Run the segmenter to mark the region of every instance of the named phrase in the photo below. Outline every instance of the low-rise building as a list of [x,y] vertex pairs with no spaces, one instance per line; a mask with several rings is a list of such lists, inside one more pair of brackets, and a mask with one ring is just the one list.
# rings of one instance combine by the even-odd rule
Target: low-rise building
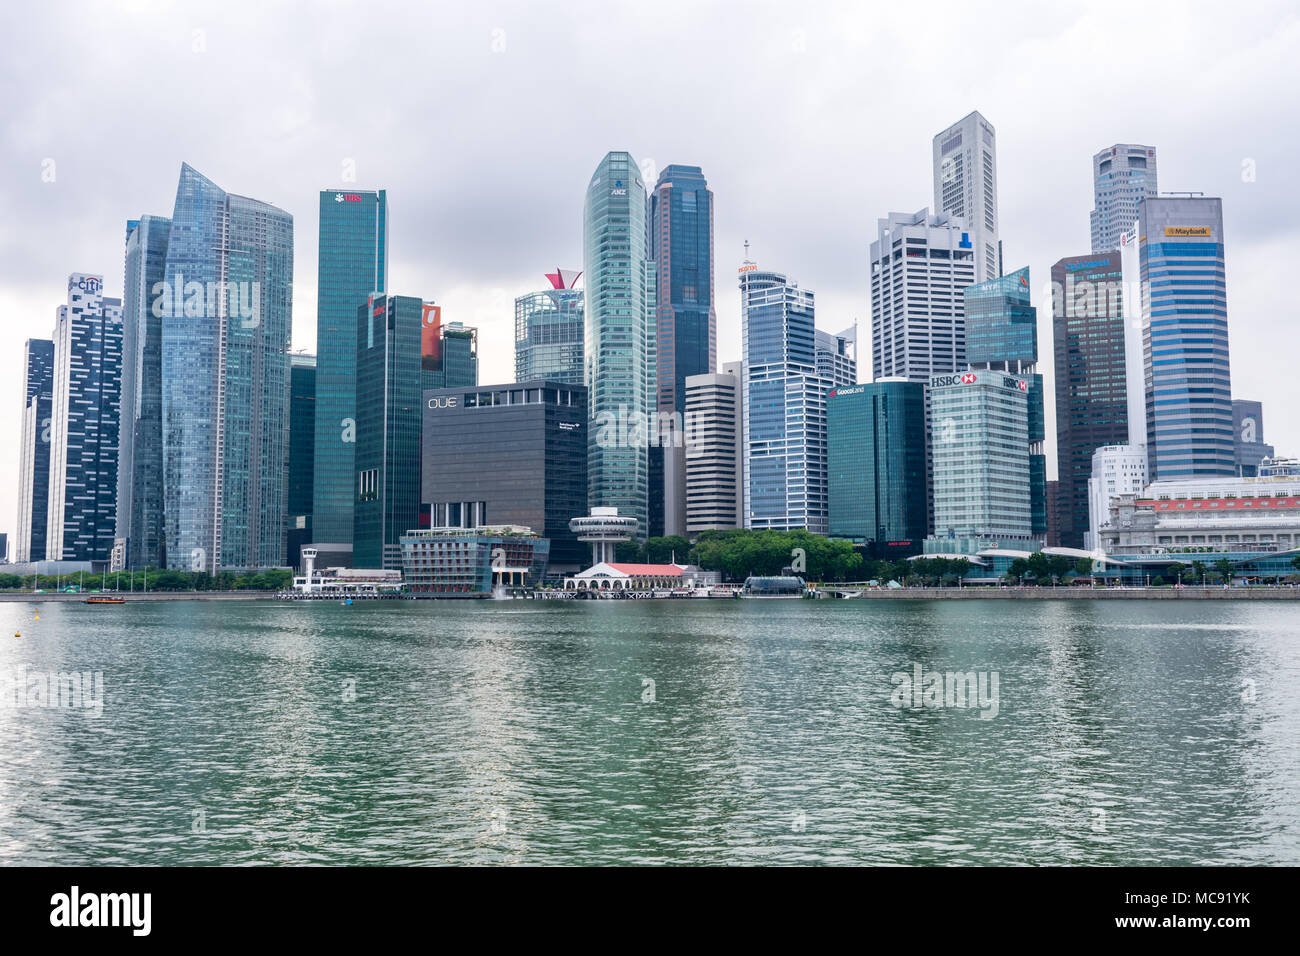
[[507,525],[470,528],[451,527],[411,530],[401,537],[405,590],[416,597],[473,598],[490,597],[496,587],[531,587],[539,583],[545,575],[551,542],[525,527]]

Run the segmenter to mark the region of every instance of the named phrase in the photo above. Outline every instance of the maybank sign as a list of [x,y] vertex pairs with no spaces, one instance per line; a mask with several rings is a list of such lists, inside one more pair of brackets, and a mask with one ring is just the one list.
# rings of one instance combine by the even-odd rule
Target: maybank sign
[[1212,237],[1212,229],[1208,226],[1166,226],[1163,233],[1167,237]]

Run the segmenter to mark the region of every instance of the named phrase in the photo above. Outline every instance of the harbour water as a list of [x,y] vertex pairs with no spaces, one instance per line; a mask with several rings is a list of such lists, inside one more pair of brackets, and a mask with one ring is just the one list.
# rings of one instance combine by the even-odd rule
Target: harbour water
[[[0,864],[809,864],[1300,864],[1300,615],[1292,602],[937,601],[357,602],[163,602],[120,605],[0,604]],[[972,677],[961,707],[950,674]]]

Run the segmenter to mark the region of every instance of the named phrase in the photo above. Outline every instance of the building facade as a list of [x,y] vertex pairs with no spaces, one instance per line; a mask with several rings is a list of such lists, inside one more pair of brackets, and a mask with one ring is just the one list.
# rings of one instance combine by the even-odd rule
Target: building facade
[[161,316],[161,341],[164,486],[164,533],[168,569],[215,572],[280,566],[285,552],[289,413],[289,345],[291,325],[293,266],[293,216],[267,203],[225,192],[190,166],[183,163],[169,235],[163,292],[152,304]]
[[1262,404],[1257,401],[1234,399],[1232,403],[1233,414],[1234,446],[1236,474],[1241,477],[1250,477],[1258,474],[1261,461],[1275,456],[1275,448],[1265,442],[1262,424]]
[[1144,446],[1133,446],[1125,443],[1106,445],[1096,449],[1092,457],[1091,473],[1086,486],[1088,501],[1088,523],[1083,535],[1082,548],[1094,550],[1101,546],[1101,528],[1109,520],[1111,502],[1121,495],[1138,495],[1147,485],[1147,458]]
[[830,381],[833,386],[851,386],[857,383],[856,352],[856,327],[852,327],[836,334],[829,333],[821,330],[815,330],[816,360],[816,369],[819,376]]
[[865,544],[872,557],[906,557],[919,553],[927,532],[925,453],[925,385],[899,378],[831,389],[827,402],[829,534]]
[[969,229],[974,248],[975,281],[983,282],[1002,275],[998,219],[996,137],[995,129],[979,112],[973,112],[933,138],[934,207],[940,212],[963,219]]
[[557,269],[556,273],[547,275],[554,287],[548,290],[526,294],[515,299],[515,379],[522,382],[540,379],[571,384],[583,384],[584,292],[572,287],[582,273]]
[[285,565],[292,568],[300,568],[301,548],[312,541],[312,511],[314,500],[315,473],[314,466],[316,409],[317,391],[316,387],[317,359],[315,355],[297,352],[291,355],[290,387],[289,487]]
[[549,542],[527,528],[507,526],[492,526],[468,529],[456,528],[413,529],[401,537],[402,571],[406,592],[423,598],[488,598],[496,587],[531,587],[541,582],[548,564]]
[[54,360],[54,344],[52,340],[28,339],[24,345],[20,378],[23,400],[19,453],[19,475],[17,529],[13,559],[15,563],[45,560],[49,497],[50,445]]
[[743,436],[741,406],[741,378],[736,363],[728,363],[729,372],[689,376],[685,384],[685,413],[687,444],[685,449],[687,534],[692,537],[703,531],[743,528]]
[[584,385],[546,380],[535,380],[514,384],[428,390],[423,394],[422,501],[429,509],[431,527],[471,528],[504,524],[528,527],[550,541],[550,561],[557,570],[581,568],[588,551],[568,526],[571,519],[587,510],[587,389]]
[[356,437],[356,352],[358,309],[374,295],[388,292],[388,215],[386,190],[348,188],[319,191],[318,289],[317,294],[317,368],[318,392],[315,429],[313,505],[304,512],[313,515],[313,542],[333,553],[345,553],[352,542]]
[[115,531],[122,352],[122,300],[103,296],[103,276],[75,273],[68,278],[68,303],[58,308],[54,336],[54,359],[50,438],[50,462],[45,559],[55,561],[107,561],[112,551]]
[[1231,391],[1221,199],[1197,197],[1160,197],[1143,200],[1139,208],[1139,247],[1141,268],[1148,475],[1154,480],[1235,474],[1236,466]]
[[1158,185],[1156,151],[1154,147],[1136,144],[1117,144],[1095,154],[1092,159],[1094,192],[1094,208],[1090,214],[1092,253],[1105,255],[1119,248],[1121,234],[1130,229],[1138,214],[1138,207],[1144,199],[1157,197]]
[[589,445],[588,486],[590,507],[615,507],[639,521],[638,537],[644,539],[649,531],[650,467],[647,433],[650,412],[655,406],[657,374],[655,330],[657,273],[648,255],[646,189],[635,160],[627,152],[608,152],[594,172],[586,192],[583,221],[585,288],[584,380],[589,390]]

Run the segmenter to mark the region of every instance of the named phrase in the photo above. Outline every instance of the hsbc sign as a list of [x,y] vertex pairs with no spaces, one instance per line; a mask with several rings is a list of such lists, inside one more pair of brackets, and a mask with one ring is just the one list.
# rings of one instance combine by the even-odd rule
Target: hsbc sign
[[1004,374],[987,372],[968,371],[960,373],[932,376],[929,382],[930,388],[944,388],[957,386],[986,385],[997,385],[1003,388],[1028,392],[1028,381]]

